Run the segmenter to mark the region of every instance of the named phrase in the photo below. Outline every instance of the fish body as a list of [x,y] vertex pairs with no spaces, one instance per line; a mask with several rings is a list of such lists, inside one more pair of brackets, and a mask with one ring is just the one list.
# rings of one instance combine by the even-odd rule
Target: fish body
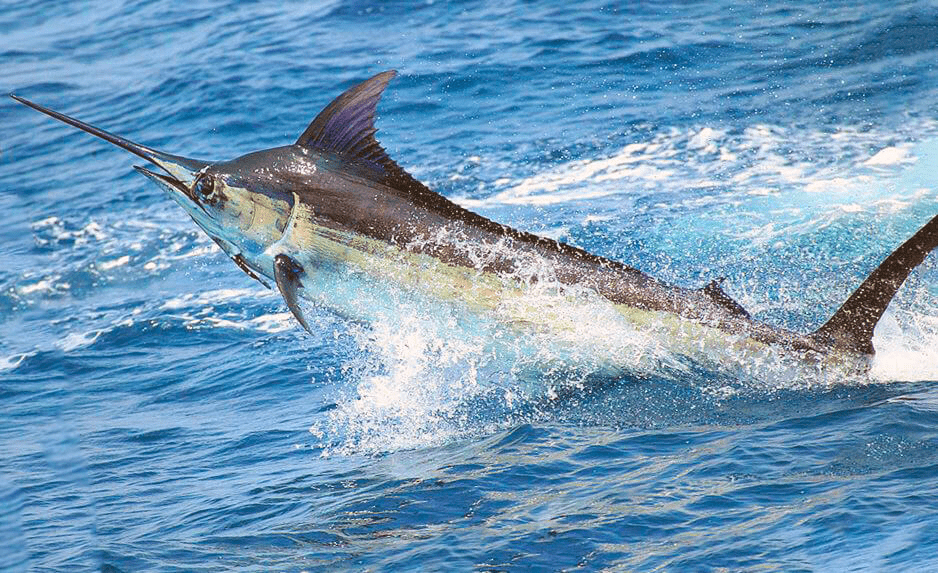
[[575,326],[563,323],[562,314],[523,302],[531,284],[556,285],[563,297],[586,291],[613,306],[621,316],[642,329],[667,325],[672,332],[692,330],[700,340],[725,337],[752,347],[775,346],[822,357],[833,352],[861,356],[873,354],[872,330],[905,278],[938,244],[938,216],[932,220],[884,261],[822,327],[812,333],[799,333],[755,320],[719,287],[719,280],[697,289],[665,283],[634,268],[563,243],[508,227],[466,210],[427,188],[389,158],[374,136],[376,107],[395,71],[379,74],[347,90],[324,109],[293,144],[254,152],[229,161],[206,161],[186,158],[151,149],[16,96],[17,101],[124,148],[160,168],[135,167],[162,187],[244,272],[268,286],[274,283],[302,327],[310,329],[299,300],[305,298],[361,321],[374,318],[372,310],[387,301],[387,288],[409,287],[429,302],[455,302],[466,308],[486,312],[504,322],[561,330]]

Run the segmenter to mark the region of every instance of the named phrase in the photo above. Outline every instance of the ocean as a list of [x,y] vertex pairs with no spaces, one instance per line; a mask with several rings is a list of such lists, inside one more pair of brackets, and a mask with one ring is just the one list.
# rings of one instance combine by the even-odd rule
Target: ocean
[[[548,307],[578,325],[565,340],[521,334],[396,295],[372,321],[353,321],[325,307],[308,307],[312,335],[298,327],[279,295],[245,276],[162,191],[131,168],[140,159],[4,98],[0,108],[0,568],[5,571],[910,571],[938,570],[938,255],[930,256],[899,291],[873,337],[877,352],[868,374],[809,368],[702,344],[690,359],[661,334],[618,325],[597,301]],[[938,8],[931,2],[479,2],[258,2],[141,0],[84,3],[26,0],[0,6],[0,88],[169,153],[218,160],[293,142],[317,113],[343,90],[385,69],[399,70],[378,108],[378,138],[393,159],[432,189],[486,217],[624,262],[668,282],[696,288],[723,277],[723,288],[758,319],[806,333],[822,324],[882,259],[938,212]],[[530,292],[529,306],[548,309],[544,293]]]

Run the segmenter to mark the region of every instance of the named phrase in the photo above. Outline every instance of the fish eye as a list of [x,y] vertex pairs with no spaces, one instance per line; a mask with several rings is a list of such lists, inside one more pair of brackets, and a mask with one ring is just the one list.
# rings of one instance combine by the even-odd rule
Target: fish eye
[[208,199],[214,193],[215,187],[214,178],[208,175],[203,175],[197,179],[193,185],[193,192],[203,199]]

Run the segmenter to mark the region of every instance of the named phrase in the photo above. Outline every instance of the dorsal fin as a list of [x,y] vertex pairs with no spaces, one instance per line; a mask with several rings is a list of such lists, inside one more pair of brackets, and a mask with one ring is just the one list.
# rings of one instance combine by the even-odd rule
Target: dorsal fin
[[466,221],[495,233],[528,243],[538,244],[556,251],[607,265],[632,273],[639,272],[628,266],[593,255],[579,248],[505,226],[465,209],[430,189],[412,176],[391,159],[375,138],[374,119],[377,105],[383,92],[397,72],[389,69],[349,89],[334,100],[316,117],[294,144],[308,149],[333,153],[352,164],[365,167],[358,173],[405,194],[416,204],[435,210],[449,218]]
[[811,336],[833,347],[857,352],[870,354],[874,352],[872,341],[874,329],[890,302],[913,269],[923,262],[927,255],[938,246],[938,216],[935,216],[880,264],[827,322]]
[[374,172],[378,181],[393,188],[413,194],[422,195],[432,192],[393,161],[373,135],[378,131],[374,126],[377,105],[388,84],[398,73],[394,70],[387,70],[345,91],[320,112],[294,144],[308,149],[333,153],[350,162],[365,167]]
[[396,76],[396,71],[390,70],[381,73],[349,89],[335,99],[321,111],[297,140],[296,145],[322,151],[332,152],[349,160],[362,159],[378,163],[388,157],[374,137],[376,131],[374,124],[376,108],[383,92],[392,78]]

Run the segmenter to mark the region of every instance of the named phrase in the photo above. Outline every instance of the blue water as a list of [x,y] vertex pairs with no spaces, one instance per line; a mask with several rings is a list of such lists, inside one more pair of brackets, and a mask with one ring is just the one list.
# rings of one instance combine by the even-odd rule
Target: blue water
[[[133,171],[134,157],[7,100],[0,111],[0,570],[203,571],[591,571],[923,571],[938,568],[938,260],[933,254],[901,290],[873,339],[878,351],[868,376],[784,368],[769,359],[720,368],[674,355],[662,341],[584,317],[588,332],[562,351],[534,340],[505,340],[492,357],[483,322],[470,331],[413,304],[374,324],[352,323],[323,309],[311,309],[314,335],[303,334],[277,296],[240,272],[161,191]],[[274,5],[246,2],[32,2],[5,3],[0,13],[0,92],[13,92],[168,152],[219,160],[292,141],[340,90],[387,68],[400,70],[379,108],[379,138],[394,159],[431,187],[488,217],[613,257],[674,283],[698,286],[722,275],[726,290],[759,318],[804,331],[820,325],[884,256],[938,211],[938,10],[926,2],[769,3],[471,2],[378,3],[347,1]],[[597,364],[600,341],[621,357],[648,356],[613,376]]]

